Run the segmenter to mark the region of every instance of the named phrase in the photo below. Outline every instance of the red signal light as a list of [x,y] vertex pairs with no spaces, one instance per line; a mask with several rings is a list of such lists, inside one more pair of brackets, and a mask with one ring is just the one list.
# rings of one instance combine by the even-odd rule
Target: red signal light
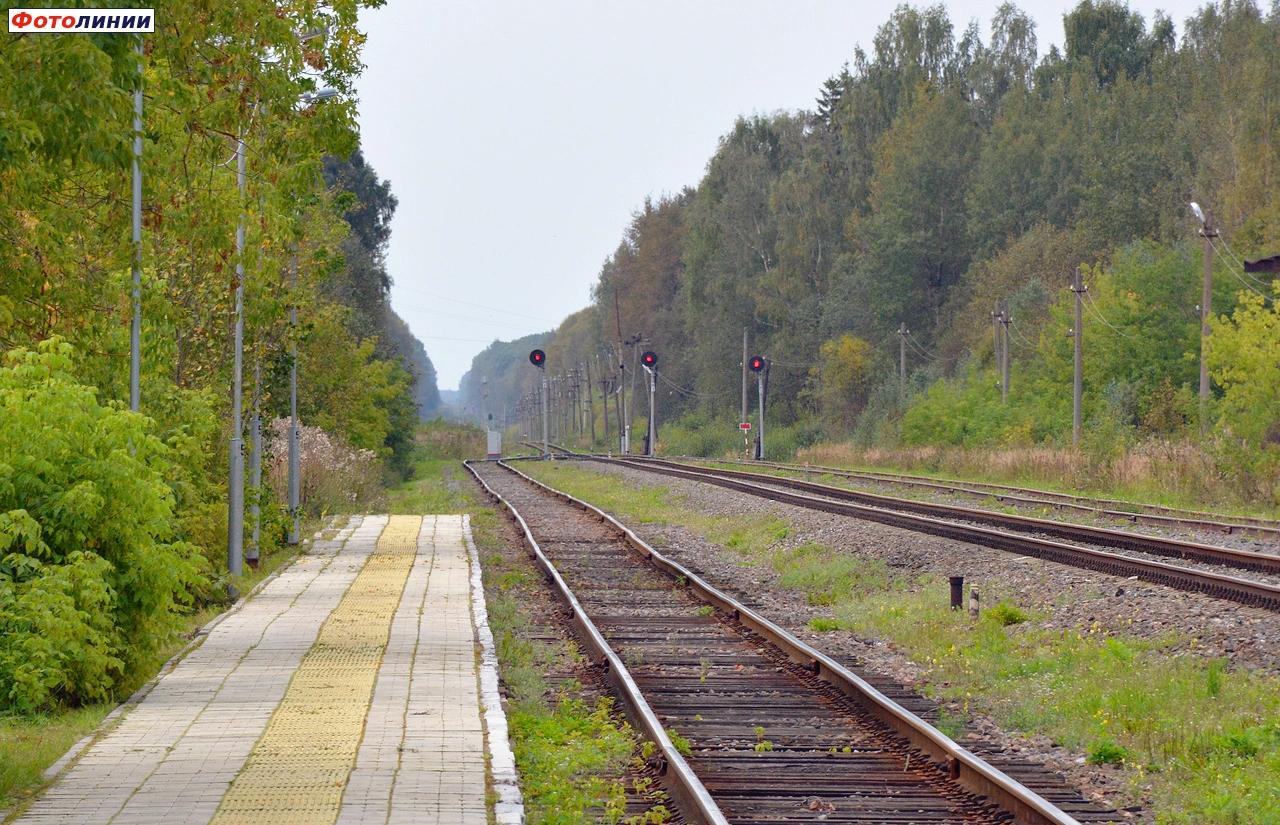
[[544,351],[540,349],[535,349],[530,352],[529,357],[530,363],[537,367],[545,367],[546,355]]
[[749,360],[748,365],[749,369],[754,372],[760,372],[766,367],[766,362],[764,358],[760,356],[752,356]]
[[656,366],[658,359],[657,354],[652,351],[646,351],[641,356],[641,360],[644,365],[648,367],[652,367]]

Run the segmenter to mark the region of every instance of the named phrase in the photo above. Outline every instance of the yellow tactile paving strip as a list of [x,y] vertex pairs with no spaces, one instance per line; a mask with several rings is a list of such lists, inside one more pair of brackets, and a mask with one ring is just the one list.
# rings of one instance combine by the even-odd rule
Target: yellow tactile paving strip
[[393,516],[380,536],[377,547],[321,629],[316,642],[305,655],[284,696],[246,762],[220,803],[212,825],[289,823],[331,825],[337,818],[348,776],[354,764],[382,655],[387,645],[389,630],[416,555],[420,516]]

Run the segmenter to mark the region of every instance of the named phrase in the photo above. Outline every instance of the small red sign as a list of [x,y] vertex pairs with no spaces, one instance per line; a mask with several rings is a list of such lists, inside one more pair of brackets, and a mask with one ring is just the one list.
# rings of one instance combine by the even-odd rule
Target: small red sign
[[752,426],[750,422],[743,422],[739,424],[739,429],[745,431],[750,430]]

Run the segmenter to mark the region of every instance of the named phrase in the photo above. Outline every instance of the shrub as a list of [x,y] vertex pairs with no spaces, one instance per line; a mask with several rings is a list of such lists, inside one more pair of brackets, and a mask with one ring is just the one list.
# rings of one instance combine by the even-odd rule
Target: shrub
[[1121,764],[1129,760],[1129,752],[1123,747],[1109,739],[1103,739],[1094,743],[1089,747],[1086,759],[1089,764]]
[[[300,504],[306,511],[316,514],[351,512],[380,504],[383,492],[381,461],[373,450],[352,448],[340,438],[317,427],[301,425],[299,440],[300,468],[301,473]],[[287,501],[288,445],[289,419],[280,418],[272,421],[266,435],[264,468],[268,486],[278,501]]]
[[192,593],[204,585],[203,561],[194,545],[175,540],[174,496],[164,479],[173,471],[169,449],[153,434],[151,420],[113,405],[99,404],[93,388],[76,383],[71,376],[71,346],[56,340],[43,343],[37,353],[20,349],[7,354],[0,375],[0,705],[30,712],[58,701],[81,702],[105,698],[133,664],[146,657],[175,633],[180,612],[192,602]]
[[1001,601],[986,611],[986,616],[1002,626],[1008,626],[1025,622],[1028,618],[1027,614],[1015,605],[1006,601]]

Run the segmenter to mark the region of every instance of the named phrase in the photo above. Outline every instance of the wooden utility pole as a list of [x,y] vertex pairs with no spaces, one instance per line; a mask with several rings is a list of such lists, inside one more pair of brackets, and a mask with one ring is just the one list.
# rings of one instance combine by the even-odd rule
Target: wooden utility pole
[[905,322],[900,322],[900,326],[898,332],[900,339],[899,378],[900,379],[899,388],[900,401],[905,401],[906,391],[907,372],[906,365],[906,338],[909,332]]
[[1001,402],[1007,404],[1010,382],[1010,349],[1009,326],[1010,321],[1007,302],[1004,298],[998,302],[999,313],[1000,339]]
[[576,367],[571,373],[570,395],[572,420],[575,435],[581,436],[584,428],[582,404],[580,389],[579,371]]
[[611,381],[616,387],[612,392],[615,407],[616,423],[618,432],[619,453],[625,452],[626,442],[625,420],[623,414],[623,406],[625,391],[625,376],[623,372],[622,351],[620,343],[615,358],[616,368],[611,369]]
[[594,395],[593,386],[591,378],[591,364],[589,359],[582,364],[585,371],[585,377],[587,397],[588,416],[590,423],[590,434],[592,451],[594,449],[597,439],[596,428],[596,424],[594,412]]
[[994,302],[991,314],[993,335],[993,347],[994,365],[998,374],[1002,369],[1002,343],[999,314],[1000,312],[1000,302],[998,298]]
[[1073,446],[1078,447],[1081,439],[1082,421],[1082,307],[1083,297],[1087,289],[1082,280],[1081,270],[1077,266],[1071,290],[1075,296],[1073,337],[1074,349],[1073,402]]
[[[607,375],[600,369],[599,354],[595,356],[598,375],[599,373],[602,398],[604,434],[604,440],[607,444],[609,440],[609,391],[610,383]],[[612,452],[611,447],[608,452]]]
[[1210,322],[1212,307],[1212,271],[1214,252],[1213,238],[1217,237],[1219,233],[1212,221],[1211,212],[1206,211],[1203,224],[1199,234],[1204,238],[1203,249],[1203,277],[1201,311],[1201,338],[1199,380],[1199,412],[1201,435],[1206,434],[1208,425],[1208,406],[1210,386],[1206,355],[1207,339],[1211,333]]
[[[749,421],[748,416],[748,361],[749,357],[748,344],[748,329],[744,326],[743,333],[743,342],[741,368],[741,415],[739,419],[739,423],[745,423]],[[744,455],[750,459],[752,441],[748,430],[742,430],[744,441]]]

